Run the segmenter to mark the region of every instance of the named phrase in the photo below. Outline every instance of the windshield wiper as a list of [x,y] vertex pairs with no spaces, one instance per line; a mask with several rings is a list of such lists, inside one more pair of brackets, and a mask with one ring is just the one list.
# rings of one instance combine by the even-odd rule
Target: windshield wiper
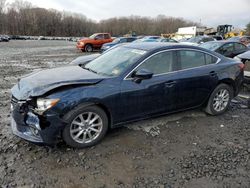
[[84,69],[97,74],[99,73],[89,68],[83,67],[82,68]]

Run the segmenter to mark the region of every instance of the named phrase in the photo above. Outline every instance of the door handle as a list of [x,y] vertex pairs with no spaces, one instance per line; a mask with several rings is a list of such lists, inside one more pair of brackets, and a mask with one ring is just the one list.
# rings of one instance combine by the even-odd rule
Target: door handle
[[176,81],[169,81],[165,83],[165,87],[169,87],[167,88],[173,87],[176,83]]
[[218,74],[214,71],[212,71],[208,74],[212,77],[216,77],[217,75]]

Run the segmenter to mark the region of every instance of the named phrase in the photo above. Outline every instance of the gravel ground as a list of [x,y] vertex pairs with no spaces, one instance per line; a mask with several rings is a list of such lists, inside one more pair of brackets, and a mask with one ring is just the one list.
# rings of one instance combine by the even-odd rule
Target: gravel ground
[[105,188],[113,187],[121,188],[125,187],[144,188],[150,187],[167,188],[177,187],[198,188],[219,187],[246,188],[250,187],[250,164],[249,160],[250,152],[250,112],[246,105],[246,101],[238,97],[233,102],[228,112],[223,115],[215,117],[207,115],[200,110],[188,111],[158,118],[126,125],[125,127],[110,131],[104,140],[97,146],[81,150],[69,148],[63,143],[58,144],[55,148],[36,146],[20,139],[12,135],[10,125],[10,115],[9,111],[10,89],[17,81],[19,77],[36,69],[41,69],[64,65],[83,54],[75,50],[75,46],[73,42],[45,41],[12,41],[8,43],[0,43],[0,154],[0,187],[62,187]]

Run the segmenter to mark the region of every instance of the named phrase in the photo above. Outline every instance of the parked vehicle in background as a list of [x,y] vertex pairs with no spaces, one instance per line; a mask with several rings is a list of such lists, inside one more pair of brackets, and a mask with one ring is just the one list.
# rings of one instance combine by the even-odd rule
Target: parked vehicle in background
[[188,38],[183,38],[177,41],[180,42],[185,42],[190,39]]
[[197,37],[193,37],[181,43],[189,45],[198,46],[200,44],[205,43],[210,41],[214,41],[216,40],[212,37],[206,36],[195,36]]
[[147,39],[159,39],[163,37],[160,36],[146,36],[142,38],[146,40]]
[[241,43],[237,42],[227,41],[229,40],[225,40],[221,41],[215,41],[209,42],[199,45],[201,47],[209,50],[214,51],[223,55],[227,57],[233,58],[234,57],[249,50],[249,48],[245,45]]
[[45,40],[47,39],[43,36],[39,36],[38,39],[39,40]]
[[113,42],[103,44],[101,48],[101,52],[105,51],[105,50],[109,49],[114,46],[118,44],[125,43],[129,43],[134,41],[138,39],[135,37],[120,37],[115,39],[112,41]]
[[132,43],[113,48],[82,67],[78,66],[69,66],[45,70],[31,74],[21,79],[11,90],[12,94],[11,105],[12,112],[11,117],[13,134],[32,142],[53,145],[61,138],[70,146],[78,148],[93,146],[103,139],[108,130],[129,122],[193,108],[204,107],[207,114],[216,115],[224,113],[227,109],[232,98],[238,94],[243,78],[243,63],[225,57],[217,53],[198,47],[184,45],[163,43]]
[[10,39],[9,36],[5,35],[0,35],[0,42],[9,42]]
[[70,64],[75,65],[83,66],[93,60],[101,55],[100,53],[95,53],[93,54],[81,56],[72,61]]
[[229,41],[240,42],[246,45],[249,45],[250,43],[250,36],[235,36],[237,37],[228,38],[227,40]]
[[241,54],[235,57],[234,59],[241,61],[243,64],[244,62],[245,68],[244,75],[245,79],[245,83],[250,84],[250,51],[248,51],[246,52]]
[[134,43],[143,42],[158,42],[155,40],[163,38],[160,36],[145,36],[143,37],[138,39],[134,41]]
[[173,43],[177,43],[179,42],[175,40],[170,38],[162,38],[155,40],[158,42],[168,42]]
[[10,35],[11,40],[27,40],[27,38],[23,36],[16,35],[12,35],[11,37]]
[[213,35],[210,37],[212,37],[218,41],[220,40],[224,40],[222,36],[220,35]]
[[77,44],[77,48],[83,51],[87,52],[91,52],[95,49],[99,49],[101,48],[103,44],[108,43],[113,41],[110,34],[108,33],[96,33],[87,38],[84,38],[78,41]]

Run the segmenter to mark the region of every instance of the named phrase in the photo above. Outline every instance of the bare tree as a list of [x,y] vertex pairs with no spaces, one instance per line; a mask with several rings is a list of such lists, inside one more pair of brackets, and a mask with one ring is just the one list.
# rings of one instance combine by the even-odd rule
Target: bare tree
[[65,36],[87,36],[97,32],[109,32],[115,36],[121,36],[130,33],[135,32],[139,35],[159,35],[163,33],[171,33],[176,31],[178,27],[196,25],[198,24],[179,18],[168,17],[164,15],[160,15],[155,18],[136,16],[133,15],[128,17],[118,17],[102,20],[98,23],[89,19],[84,15],[67,12],[62,12],[52,9],[47,9],[34,7],[31,3],[21,0],[17,0],[7,5],[5,0],[0,0],[0,33],[5,33],[13,35],[22,35]]

